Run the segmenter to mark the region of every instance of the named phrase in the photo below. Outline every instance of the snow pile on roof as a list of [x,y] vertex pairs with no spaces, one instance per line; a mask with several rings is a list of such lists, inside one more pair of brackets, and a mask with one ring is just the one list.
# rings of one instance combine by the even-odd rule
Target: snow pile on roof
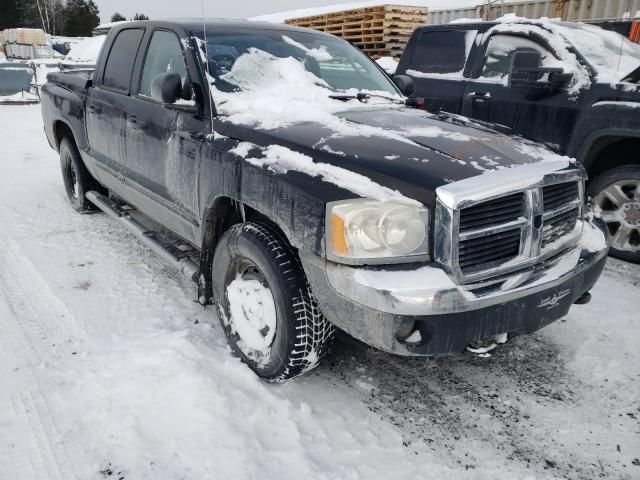
[[129,22],[131,20],[123,20],[121,21],[111,22],[98,25],[95,29],[95,30],[99,30],[110,29],[121,24]]
[[65,58],[66,61],[89,63],[96,63],[100,52],[106,38],[106,35],[101,35],[99,36],[87,38],[75,45],[74,44]]
[[384,70],[390,75],[394,75],[397,69],[398,65],[398,61],[391,57],[381,57],[376,61],[380,67]]

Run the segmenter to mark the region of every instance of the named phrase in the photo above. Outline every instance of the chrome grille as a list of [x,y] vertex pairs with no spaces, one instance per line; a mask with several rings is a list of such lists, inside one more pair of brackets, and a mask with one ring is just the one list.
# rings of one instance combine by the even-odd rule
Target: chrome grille
[[543,188],[544,219],[542,241],[542,247],[544,248],[559,239],[573,231],[579,218],[581,202],[580,198],[579,185],[577,182],[571,182],[552,185]]
[[[438,192],[439,199],[436,211],[436,221],[445,226],[440,233],[436,232],[434,257],[452,273],[462,285],[499,277],[518,271],[533,268],[542,261],[575,244],[580,234],[576,227],[582,215],[583,195],[585,174],[582,168],[564,171],[550,172],[542,177],[531,177],[531,185],[519,191],[509,190],[509,179],[502,188],[499,173],[488,179],[489,183],[470,181],[468,191],[460,185],[441,187]],[[492,192],[492,199],[482,199],[483,190]],[[503,195],[494,197],[502,189]]]
[[460,232],[503,224],[517,219],[523,214],[524,200],[523,192],[511,195],[486,202],[464,209],[460,211]]
[[[518,193],[475,205],[460,211],[459,231],[461,235],[459,246],[459,264],[463,273],[479,270],[497,262],[504,262],[514,259],[520,254],[521,230],[519,221],[522,217],[524,212],[524,193]],[[503,231],[494,229],[504,225],[513,225],[510,229]]]

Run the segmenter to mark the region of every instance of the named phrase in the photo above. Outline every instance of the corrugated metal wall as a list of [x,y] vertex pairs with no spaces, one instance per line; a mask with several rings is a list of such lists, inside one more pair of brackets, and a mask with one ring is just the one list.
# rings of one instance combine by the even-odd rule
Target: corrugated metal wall
[[486,20],[494,20],[505,14],[513,13],[519,16],[536,19],[541,17],[558,18],[571,21],[584,21],[622,18],[627,12],[633,18],[640,10],[640,0],[526,0],[501,4],[500,0],[491,2],[491,6],[481,2],[474,8],[451,9],[441,10],[429,10],[427,24],[444,24],[460,18],[466,18]]

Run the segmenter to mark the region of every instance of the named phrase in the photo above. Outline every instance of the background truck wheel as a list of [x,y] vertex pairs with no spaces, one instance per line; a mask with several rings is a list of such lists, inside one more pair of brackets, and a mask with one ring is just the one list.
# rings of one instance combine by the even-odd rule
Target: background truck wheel
[[590,183],[589,190],[590,195],[594,200],[594,206],[596,213],[600,215],[607,224],[611,246],[610,254],[617,258],[636,263],[640,263],[640,166],[623,166],[608,171],[598,176]]
[[323,317],[311,292],[298,257],[282,234],[268,223],[247,223],[235,225],[224,234],[215,250],[212,272],[213,293],[221,324],[232,348],[257,375],[268,381],[283,381],[303,374],[315,368],[328,351],[334,336],[334,326]]
[[85,193],[92,190],[102,190],[101,188],[88,172],[72,139],[65,137],[60,144],[60,158],[63,181],[67,196],[73,208],[79,212],[84,213],[96,210],[96,207],[86,199]]

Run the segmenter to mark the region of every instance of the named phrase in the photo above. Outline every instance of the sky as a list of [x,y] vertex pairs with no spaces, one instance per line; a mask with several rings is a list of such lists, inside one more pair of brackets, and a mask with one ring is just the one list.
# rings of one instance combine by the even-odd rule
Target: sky
[[[109,22],[112,14],[117,11],[129,18],[138,12],[143,13],[152,18],[178,18],[201,16],[201,0],[182,0],[178,1],[156,0],[97,0],[103,22]],[[228,1],[214,0],[205,0],[206,17],[233,18],[246,18],[258,15],[286,10],[328,5],[339,3],[345,3],[351,0],[232,0]]]

